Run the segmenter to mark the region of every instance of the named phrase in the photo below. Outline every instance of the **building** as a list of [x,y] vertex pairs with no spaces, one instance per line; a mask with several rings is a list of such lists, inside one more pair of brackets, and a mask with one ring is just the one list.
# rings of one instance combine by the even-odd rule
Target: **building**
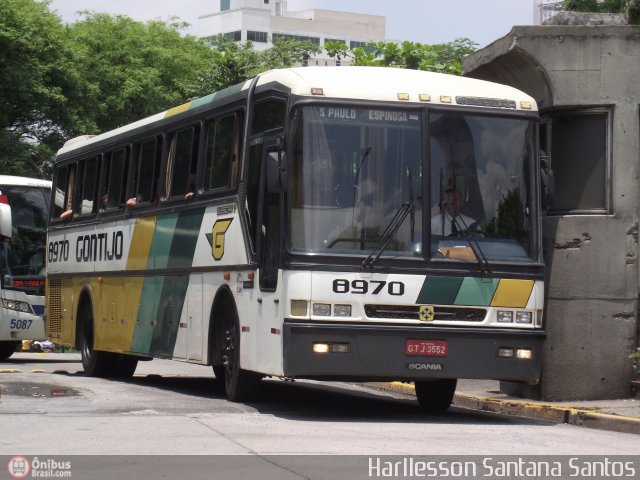
[[[273,38],[290,38],[310,41],[318,45],[324,45],[325,41],[336,40],[344,42],[351,49],[365,46],[368,42],[385,41],[385,17],[380,16],[316,9],[301,11],[287,11],[287,1],[275,0],[219,0],[219,11],[199,16],[199,36],[206,41],[214,41],[216,37],[222,36],[228,39],[239,42],[252,41],[256,50],[262,50],[271,47]],[[317,65],[336,65],[335,61],[324,52],[311,60]]]
[[[547,400],[564,400],[620,398],[629,396],[633,371],[629,356],[638,347],[640,276],[638,238],[640,203],[640,79],[640,26],[590,25],[569,25],[517,26],[508,34],[463,60],[464,75],[510,85],[526,92],[537,100],[541,113],[540,148],[555,173],[556,195],[549,212],[543,220],[543,244],[548,273],[548,299],[545,318],[548,332],[541,383],[534,388],[503,384],[504,391]],[[602,19],[596,15],[589,23],[595,25]]]

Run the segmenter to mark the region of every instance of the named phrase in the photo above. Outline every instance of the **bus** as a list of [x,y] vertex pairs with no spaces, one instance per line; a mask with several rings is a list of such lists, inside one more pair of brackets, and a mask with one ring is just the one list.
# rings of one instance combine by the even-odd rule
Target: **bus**
[[22,340],[41,340],[45,338],[44,312],[45,308],[45,285],[46,239],[50,200],[51,182],[32,178],[4,175],[0,176],[0,360],[8,359]]
[[133,375],[138,361],[161,357],[212,366],[232,402],[258,398],[263,377],[341,381],[414,381],[418,402],[425,410],[440,411],[450,407],[458,378],[485,378],[534,384],[539,380],[544,339],[544,267],[541,250],[537,104],[530,96],[510,87],[467,78],[417,71],[377,67],[302,67],[265,72],[248,81],[100,135],[70,140],[56,155],[48,241],[47,293],[48,335],[55,343],[79,346],[86,375],[123,378]]

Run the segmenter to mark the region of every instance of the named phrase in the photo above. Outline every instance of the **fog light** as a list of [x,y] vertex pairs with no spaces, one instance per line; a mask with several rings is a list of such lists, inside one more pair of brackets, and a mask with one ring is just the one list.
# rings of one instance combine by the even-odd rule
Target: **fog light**
[[297,316],[302,317],[307,315],[308,302],[304,300],[291,300],[291,316]]
[[339,317],[350,317],[351,315],[351,305],[342,305],[338,304],[334,306],[334,316]]
[[327,343],[314,343],[312,348],[314,353],[328,353],[330,349],[330,345]]
[[516,352],[516,357],[519,359],[524,359],[528,360],[532,359],[532,350],[530,349],[517,349]]
[[314,303],[313,306],[313,314],[319,316],[329,316],[331,313],[331,305],[329,304],[318,304]]
[[510,358],[514,357],[514,349],[512,348],[500,348],[498,351],[498,356],[504,358]]
[[350,344],[346,343],[333,343],[335,344],[331,344],[331,349],[332,353],[349,353],[350,351]]
[[516,323],[522,323],[531,324],[532,322],[532,313],[530,312],[516,312]]
[[499,311],[501,310],[497,311],[497,321],[503,323],[512,323],[513,321],[513,312],[511,311]]

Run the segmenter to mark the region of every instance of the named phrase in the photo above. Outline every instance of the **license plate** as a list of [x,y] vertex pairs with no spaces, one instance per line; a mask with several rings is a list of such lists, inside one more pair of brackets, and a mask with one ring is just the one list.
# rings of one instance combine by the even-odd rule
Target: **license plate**
[[448,342],[440,340],[432,340],[406,339],[405,354],[412,356],[426,356],[443,357],[447,356],[448,350]]

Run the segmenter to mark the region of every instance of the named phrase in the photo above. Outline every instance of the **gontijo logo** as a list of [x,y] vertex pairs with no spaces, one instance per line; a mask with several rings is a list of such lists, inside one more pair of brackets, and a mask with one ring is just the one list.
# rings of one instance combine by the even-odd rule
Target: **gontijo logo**
[[9,474],[14,478],[21,479],[27,477],[31,470],[31,466],[29,460],[22,456],[13,456],[9,461],[7,467]]

